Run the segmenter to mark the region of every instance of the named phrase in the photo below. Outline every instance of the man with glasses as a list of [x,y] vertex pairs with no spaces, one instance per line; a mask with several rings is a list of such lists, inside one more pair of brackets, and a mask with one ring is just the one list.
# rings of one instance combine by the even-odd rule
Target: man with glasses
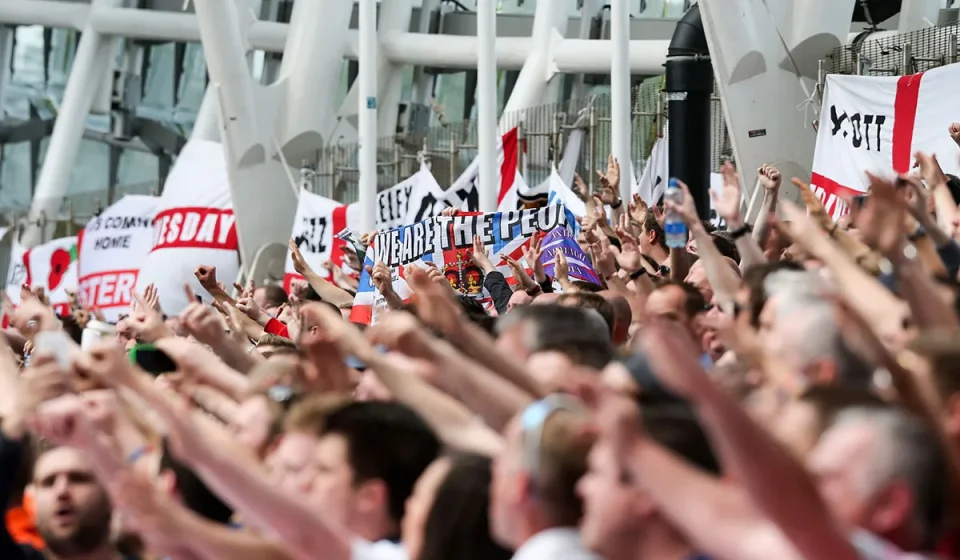
[[514,560],[584,560],[596,558],[581,545],[578,524],[582,515],[582,503],[576,492],[576,484],[586,471],[587,458],[593,439],[585,429],[588,418],[586,413],[575,401],[559,395],[552,395],[529,406],[507,426],[504,433],[505,445],[499,456],[494,459],[491,487],[490,520],[494,538],[503,546],[516,550]]

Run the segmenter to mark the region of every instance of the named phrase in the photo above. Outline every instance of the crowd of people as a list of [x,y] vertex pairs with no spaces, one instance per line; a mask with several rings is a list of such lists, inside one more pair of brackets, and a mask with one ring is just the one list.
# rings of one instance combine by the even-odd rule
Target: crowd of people
[[[60,316],[27,285],[0,342],[0,501],[7,509],[0,536],[1,560],[367,560],[626,559],[836,560],[952,557],[960,543],[960,268],[958,178],[944,175],[934,155],[916,154],[917,173],[894,177],[872,176],[869,194],[848,201],[850,214],[835,222],[808,186],[794,178],[806,208],[779,198],[783,179],[773,166],[757,170],[764,203],[754,225],[743,221],[740,176],[728,162],[714,206],[727,228],[717,232],[700,219],[687,187],[682,202],[653,205],[619,199],[619,168],[612,161],[594,194],[577,182],[587,208],[576,237],[604,284],[570,281],[563,253],[549,254],[535,238],[507,281],[478,241],[471,255],[496,312],[454,290],[437,268],[408,266],[404,276],[414,294],[408,302],[393,291],[391,271],[380,262],[367,271],[390,309],[369,327],[347,320],[356,285],[348,273],[327,278],[310,267],[292,244],[296,270],[306,279],[291,286],[222,286],[211,267],[197,266],[196,277],[215,302],[207,306],[185,285],[190,306],[176,316],[165,316],[151,286],[109,335],[86,341],[83,330],[96,314],[75,304],[71,316]],[[680,216],[691,234],[685,247],[666,246],[664,215]]]

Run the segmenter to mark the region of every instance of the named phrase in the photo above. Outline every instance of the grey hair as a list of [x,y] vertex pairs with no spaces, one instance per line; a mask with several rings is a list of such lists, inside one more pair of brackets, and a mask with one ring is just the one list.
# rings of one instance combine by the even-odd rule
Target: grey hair
[[873,368],[853,353],[843,338],[833,304],[827,297],[830,293],[830,287],[817,275],[804,271],[781,270],[769,275],[764,283],[764,288],[770,298],[776,302],[777,322],[792,323],[796,334],[792,341],[799,367],[804,368],[819,360],[828,359],[835,363],[838,376],[844,383],[866,388],[870,386],[873,376]]
[[911,519],[924,547],[934,545],[943,523],[947,504],[947,461],[942,445],[937,436],[921,419],[901,409],[893,407],[857,407],[840,412],[832,426],[847,424],[869,425],[875,432],[875,446],[868,473],[862,482],[864,491],[872,495],[895,481],[903,482],[911,490],[913,505]]
[[829,287],[821,277],[814,272],[784,269],[775,271],[765,277],[763,285],[764,291],[768,297],[788,293],[805,296],[820,298],[831,292]]

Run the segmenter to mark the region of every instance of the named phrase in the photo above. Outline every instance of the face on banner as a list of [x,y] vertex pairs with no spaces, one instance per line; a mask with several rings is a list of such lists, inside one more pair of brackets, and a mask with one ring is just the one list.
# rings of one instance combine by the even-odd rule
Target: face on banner
[[158,199],[150,196],[126,196],[90,221],[79,236],[78,296],[82,305],[87,308],[100,310],[109,321],[115,321],[129,309],[140,269],[154,244],[155,233],[153,223]]
[[[405,301],[410,294],[404,278],[404,267],[433,263],[443,274],[452,287],[462,294],[478,298],[482,301],[490,299],[483,288],[483,274],[471,259],[474,237],[480,238],[494,266],[505,266],[504,255],[521,259],[524,247],[532,236],[567,227],[567,214],[562,206],[554,205],[535,210],[438,217],[400,228],[380,233],[367,253],[366,266],[372,267],[378,262],[387,265],[394,273],[394,289]],[[375,322],[383,299],[372,284],[368,272],[363,271],[351,316],[351,321],[369,324]]]

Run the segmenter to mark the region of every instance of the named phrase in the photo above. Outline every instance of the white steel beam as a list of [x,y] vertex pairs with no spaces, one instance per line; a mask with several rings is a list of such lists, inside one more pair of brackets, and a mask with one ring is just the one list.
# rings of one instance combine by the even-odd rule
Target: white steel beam
[[241,15],[235,0],[195,0],[196,18],[200,25],[204,55],[210,76],[211,85],[217,89],[224,143],[230,143],[231,152],[239,161],[228,162],[229,165],[247,166],[263,161],[265,157],[264,147],[259,143],[260,136],[257,118],[257,107],[252,78],[246,56],[247,51],[241,28]]
[[[102,34],[157,41],[200,42],[199,25],[194,14],[123,8],[106,8],[53,0],[1,0],[0,5],[0,23],[82,29],[89,18],[90,27]],[[395,64],[413,64],[458,69],[472,69],[476,67],[477,39],[473,37],[402,32],[383,37],[380,46],[385,57]],[[553,59],[558,73],[607,73],[612,52],[611,41],[599,40],[565,39],[555,45]],[[668,41],[630,41],[630,73],[641,75],[662,75]],[[290,26],[281,23],[256,21],[250,24],[246,35],[249,48],[271,52],[283,52]],[[496,48],[497,67],[502,70],[520,70],[535,46],[532,38],[498,38]],[[348,31],[345,58],[357,60],[359,39],[356,31]]]
[[359,200],[362,231],[367,232],[375,228],[377,188],[377,44],[377,0],[359,0],[360,59],[359,63],[358,90],[359,188]]
[[[84,133],[86,121],[99,88],[112,68],[117,46],[118,37],[106,37],[88,26],[83,31],[72,65],[35,189],[30,211],[30,221],[23,234],[22,243],[28,247],[42,243],[51,234],[62,199],[67,193],[73,169]],[[124,0],[93,0],[93,6],[115,7],[123,4]],[[42,214],[48,218],[47,225],[42,229],[37,222]]]
[[612,0],[610,24],[613,47],[610,70],[611,92],[611,145],[613,154],[620,166],[620,192],[621,200],[630,200],[633,178],[631,151],[632,112],[631,107],[631,76],[629,68],[629,23],[630,17],[628,0]]
[[353,8],[353,2],[333,2],[301,1],[294,4],[278,81],[269,88],[278,91],[283,101],[280,105],[274,131],[279,141],[283,143],[283,152],[288,162],[296,167],[305,162],[314,164],[320,150],[329,140],[336,124],[336,108],[332,93],[341,79],[348,31]]
[[560,42],[563,38],[555,25],[557,19],[556,12],[562,12],[565,17],[565,7],[556,2],[539,1],[536,5],[531,39],[533,48],[524,64],[510,97],[506,103],[500,125],[501,132],[515,125],[513,116],[508,113],[542,104],[547,85],[556,74],[555,68],[551,67],[551,56],[552,44]]
[[497,119],[498,113],[497,90],[496,23],[496,0],[477,0],[477,31],[475,56],[477,73],[477,84],[476,93],[478,112],[479,188],[479,203],[481,212],[496,212],[499,185],[497,167]]

